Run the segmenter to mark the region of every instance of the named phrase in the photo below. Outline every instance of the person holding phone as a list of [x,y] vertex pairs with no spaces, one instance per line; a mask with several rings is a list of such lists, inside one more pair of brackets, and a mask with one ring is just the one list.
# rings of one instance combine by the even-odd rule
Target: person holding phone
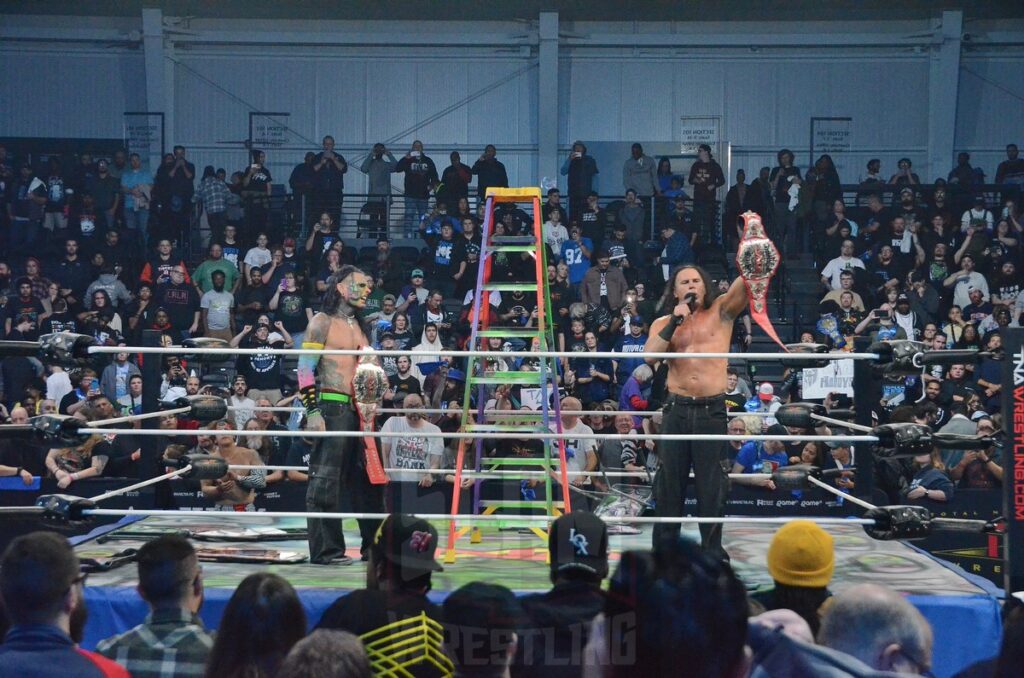
[[572,150],[565,160],[560,170],[561,176],[568,176],[568,186],[569,206],[572,220],[579,223],[583,212],[587,207],[587,197],[593,190],[594,177],[600,172],[595,159],[587,154],[587,146],[581,141],[577,140],[573,144]]
[[89,397],[101,393],[96,372],[90,368],[83,368],[71,377],[76,387],[61,399],[58,409],[59,414],[72,415],[85,405]]
[[421,217],[429,211],[429,202],[430,192],[440,183],[436,167],[433,160],[424,153],[422,141],[416,140],[403,158],[397,164],[395,172],[404,174],[406,237],[416,237]]
[[315,157],[313,168],[315,178],[311,195],[311,209],[307,212],[317,218],[323,212],[328,212],[335,223],[340,223],[341,217],[341,209],[343,201],[344,175],[348,170],[348,165],[344,157],[334,151],[335,141],[331,135],[325,135],[322,141],[322,152]]

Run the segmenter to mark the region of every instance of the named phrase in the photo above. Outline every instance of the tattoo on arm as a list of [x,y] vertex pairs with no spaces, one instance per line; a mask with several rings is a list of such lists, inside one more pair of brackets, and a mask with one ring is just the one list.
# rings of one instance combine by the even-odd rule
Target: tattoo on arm
[[[316,345],[323,346],[326,341],[331,319],[322,313],[317,313],[309,323],[303,343],[303,348],[310,348]],[[297,369],[298,384],[300,388],[314,386],[317,367],[321,356],[314,354],[300,356]]]

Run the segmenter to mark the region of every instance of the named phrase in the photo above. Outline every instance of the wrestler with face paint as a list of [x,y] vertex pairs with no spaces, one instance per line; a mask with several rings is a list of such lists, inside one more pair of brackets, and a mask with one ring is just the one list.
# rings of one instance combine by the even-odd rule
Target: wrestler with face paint
[[[349,437],[318,438],[310,457],[306,507],[309,512],[340,512],[342,496],[350,497],[352,511],[374,513],[385,512],[382,487],[370,484],[366,471],[361,438]],[[354,407],[352,383],[358,361],[357,356],[329,356],[314,354],[301,356],[298,365],[299,396],[307,411],[307,429],[312,430],[353,431],[361,430]],[[329,278],[321,310],[310,322],[304,336],[302,349],[362,349],[370,344],[361,316],[372,289],[372,279],[356,267],[344,266]],[[310,561],[319,564],[349,564],[353,561],[347,554],[341,520],[308,520]],[[362,539],[361,553],[366,554],[378,527],[375,520],[358,520]]]

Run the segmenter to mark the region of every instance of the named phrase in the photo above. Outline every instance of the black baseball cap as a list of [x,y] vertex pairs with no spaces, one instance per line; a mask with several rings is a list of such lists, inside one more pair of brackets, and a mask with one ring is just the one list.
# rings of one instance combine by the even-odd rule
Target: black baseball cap
[[549,533],[549,552],[552,575],[574,570],[582,571],[603,579],[608,573],[608,533],[606,524],[594,514],[580,511],[574,511],[560,517],[552,523]]
[[425,520],[406,514],[391,514],[382,522],[375,536],[373,544],[384,559],[399,567],[403,578],[410,579],[434,571],[443,571],[443,567],[434,559],[439,539],[437,529]]

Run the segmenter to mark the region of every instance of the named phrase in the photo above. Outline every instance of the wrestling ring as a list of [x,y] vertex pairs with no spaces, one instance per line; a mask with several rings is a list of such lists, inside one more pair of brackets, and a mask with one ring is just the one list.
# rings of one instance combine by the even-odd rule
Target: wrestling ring
[[[1006,348],[1004,389],[1008,463],[1021,472],[1006,475],[1003,522],[944,518],[919,505],[877,506],[861,488],[870,488],[874,457],[906,458],[929,453],[933,447],[980,450],[993,444],[991,437],[942,434],[920,424],[870,425],[870,413],[859,409],[853,422],[836,416],[817,403],[784,404],[771,414],[783,426],[813,433],[784,435],[713,435],[632,433],[636,441],[843,441],[857,445],[855,494],[831,485],[822,469],[804,464],[783,466],[765,474],[729,474],[733,480],[770,479],[776,493],[798,497],[805,493],[828,497],[829,515],[748,515],[657,517],[647,511],[597,512],[609,526],[626,525],[629,529],[611,533],[611,567],[624,550],[650,548],[650,527],[659,523],[680,524],[685,535],[699,539],[695,527],[702,523],[725,523],[723,544],[738,574],[752,590],[771,585],[765,567],[766,550],[776,527],[796,519],[812,519],[833,535],[837,549],[833,591],[865,581],[882,581],[907,595],[933,623],[936,634],[934,667],[937,675],[951,675],[964,666],[998,652],[999,596],[1024,591],[1024,560],[1019,554],[1024,526],[1024,462],[1016,464],[1017,455],[1024,457],[1024,330],[1012,330],[1003,342]],[[99,564],[86,590],[91,616],[108,622],[91,624],[86,646],[109,634],[110,626],[125,627],[140,621],[144,611],[132,588],[135,567],[119,568],[146,539],[169,532],[188,534],[209,556],[203,566],[208,598],[203,614],[215,625],[235,585],[250,572],[269,568],[287,577],[300,591],[313,621],[343,590],[362,586],[366,567],[332,567],[305,563],[306,519],[343,519],[351,554],[358,561],[357,519],[384,519],[387,513],[258,510],[205,512],[157,507],[151,489],[223,477],[230,471],[249,471],[251,466],[231,465],[217,456],[194,454],[161,461],[165,473],[88,497],[77,495],[78,487],[42,493],[32,506],[0,506],[0,520],[32,521],[58,529],[87,525],[88,533],[74,537],[80,558]],[[435,575],[432,596],[437,599],[470,580],[499,581],[520,593],[549,588],[546,545],[535,537],[554,516],[516,515],[517,529],[508,527],[509,515],[480,513],[450,500],[451,492],[423,505],[435,510],[406,511],[436,524],[443,535],[445,528],[478,528],[483,537],[457,541],[458,559]],[[34,416],[27,425],[0,426],[0,437],[41,439],[50,447],[74,446],[93,436],[135,435],[143,439],[167,435],[153,420],[171,414],[208,423],[226,418],[229,402],[215,396],[192,396],[141,414],[91,422],[58,415]],[[876,343],[860,353],[828,352],[818,345],[794,345],[789,353],[739,354],[688,354],[686,358],[779,360],[798,367],[823,366],[834,360],[856,360],[858,377],[876,381],[883,374],[918,374],[928,365],[977,360],[977,352],[929,352],[915,341]],[[1004,591],[941,562],[907,542],[943,530],[998,533],[1003,542]],[[186,347],[107,347],[94,345],[88,336],[63,334],[45,336],[38,342],[0,342],[5,355],[41,355],[71,366],[87,364],[98,355],[114,353],[177,354],[196,360],[248,352],[201,339]],[[454,476],[454,483],[500,484],[504,476],[552,475],[568,487],[576,476],[600,477],[610,489],[612,478],[643,484],[650,480],[644,472],[544,470],[509,471],[459,467],[422,469],[426,475]],[[549,441],[579,436],[556,431],[474,430],[415,434],[424,438]],[[254,353],[421,357],[494,356],[488,351],[443,351],[420,354],[411,351],[248,349]],[[220,430],[216,435],[298,437],[385,437],[380,431]],[[607,504],[645,504],[644,496],[622,499],[622,489],[597,492],[572,486],[572,495]],[[963,628],[979,629],[975,639],[989,634],[993,641],[969,646],[955,640]],[[500,357],[573,357],[572,352],[500,352]],[[265,471],[307,471],[305,466],[267,466]],[[598,443],[622,438],[617,434],[586,435]],[[489,412],[495,419],[515,419],[516,412]],[[621,359],[621,354],[596,352],[587,357]],[[674,358],[679,355],[646,353],[629,357]],[[609,413],[564,411],[563,417]],[[395,408],[380,413],[404,414],[409,411]],[[386,474],[410,470],[385,467]],[[828,435],[813,429],[830,426]],[[630,412],[641,418],[653,412]],[[418,409],[424,415],[441,411]]]

